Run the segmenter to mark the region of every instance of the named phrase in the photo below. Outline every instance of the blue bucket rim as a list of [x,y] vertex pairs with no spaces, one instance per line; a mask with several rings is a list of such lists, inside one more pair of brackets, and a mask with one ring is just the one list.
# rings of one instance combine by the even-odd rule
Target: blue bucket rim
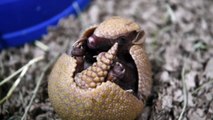
[[[2,34],[1,36],[3,40],[0,40],[0,50],[4,48],[11,47],[15,47],[16,45],[12,45],[6,43],[9,43],[15,41],[15,38],[25,35],[32,34],[32,33],[41,29],[46,29],[47,31],[46,27],[52,25],[56,25],[53,23],[57,22],[55,23],[57,24],[60,19],[69,15],[74,15],[78,12],[74,9],[74,4],[78,4],[80,9],[81,10],[85,9],[85,8],[90,2],[90,0],[77,0],[73,2],[69,7],[65,9],[60,13],[53,17],[43,22],[27,28],[19,30],[19,31],[12,32],[10,33]],[[23,40],[24,43],[29,42],[35,41],[33,40]],[[21,45],[17,45],[18,46],[20,46]]]

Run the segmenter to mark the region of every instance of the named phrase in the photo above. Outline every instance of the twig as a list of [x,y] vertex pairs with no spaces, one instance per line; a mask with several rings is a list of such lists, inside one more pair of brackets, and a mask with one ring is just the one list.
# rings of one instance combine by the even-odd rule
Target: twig
[[181,113],[178,119],[178,120],[182,120],[183,115],[186,109],[188,102],[188,96],[187,89],[185,81],[185,63],[182,69],[181,76],[183,88],[184,100],[184,105],[182,109]]
[[25,65],[21,68],[19,69],[15,72],[0,82],[0,86],[1,86],[12,79],[14,77],[21,72],[22,72],[25,67],[28,67],[36,63],[37,62],[38,62],[44,59],[44,56],[40,56],[38,57],[37,57],[31,60]]
[[35,43],[35,45],[41,49],[46,52],[49,51],[49,47],[45,45],[45,44],[38,40],[36,40]]
[[29,68],[29,66],[25,66],[22,71],[20,75],[14,83],[7,94],[4,98],[0,100],[0,104],[2,104],[4,102],[11,96],[15,89],[18,85],[23,77],[26,73]]
[[30,107],[31,107],[32,104],[36,96],[38,90],[40,86],[41,82],[44,77],[45,74],[49,68],[55,61],[57,59],[52,60],[45,68],[44,68],[40,77],[39,78],[35,88],[33,92],[33,94],[29,103],[25,110],[25,111],[24,115],[23,115],[21,120],[25,120]]
[[44,56],[40,56],[40,57],[35,58],[31,60],[25,65],[14,73],[5,79],[0,83],[0,86],[4,84],[10,80],[14,77],[19,73],[21,72],[21,73],[10,89],[6,96],[2,99],[0,100],[0,104],[1,104],[11,96],[13,92],[20,82],[23,77],[26,73],[30,66],[31,65],[35,63],[44,59]]
[[175,23],[177,22],[177,19],[174,13],[174,12],[169,4],[166,4],[166,6],[168,13],[170,16],[172,22]]
[[[49,68],[54,64],[57,59],[61,54],[62,53],[58,53],[56,57],[51,60],[49,64],[48,63],[42,71],[42,72],[41,76],[38,78],[38,81],[35,88],[33,92],[33,94],[28,105],[27,106],[23,115],[21,119],[21,120],[25,120],[27,116],[27,114],[36,96],[42,80],[43,80],[44,77]],[[68,48],[69,44],[68,45],[69,41],[68,39],[64,44],[64,46],[62,50],[63,51],[64,51]]]

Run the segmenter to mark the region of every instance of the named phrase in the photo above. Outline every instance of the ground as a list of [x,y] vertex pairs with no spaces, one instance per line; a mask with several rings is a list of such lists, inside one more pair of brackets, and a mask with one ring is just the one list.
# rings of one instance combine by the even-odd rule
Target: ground
[[[147,120],[170,120],[182,118],[184,120],[209,120],[213,119],[213,42],[213,1],[209,0],[195,0],[191,1],[187,0],[173,0],[169,1],[165,0],[160,1],[156,0],[135,0],[115,1],[111,0],[105,1],[94,0],[90,5],[81,15],[80,19],[71,16],[63,19],[59,22],[57,26],[50,26],[48,34],[43,36],[41,41],[49,47],[49,51],[45,55],[45,60],[38,62],[29,69],[12,95],[5,103],[0,106],[0,120],[8,120],[19,119],[23,116],[24,112],[28,105],[40,76],[44,70],[44,66],[62,51],[66,51],[66,44],[70,47],[80,34],[82,30],[91,25],[99,23],[108,17],[113,16],[122,16],[133,20],[139,23],[146,32],[147,37],[146,42],[146,50],[152,65],[153,77],[153,91],[142,114],[140,119]],[[17,48],[11,48],[1,51],[0,56],[0,81],[13,73],[24,65],[29,61],[34,58],[46,53],[33,43]],[[27,120],[37,120],[60,119],[54,111],[48,99],[47,88],[47,80],[51,67],[46,72],[37,91],[35,99],[32,104],[27,115]],[[0,87],[0,98],[4,97],[16,79],[14,79]],[[180,115],[183,111],[183,116]]]

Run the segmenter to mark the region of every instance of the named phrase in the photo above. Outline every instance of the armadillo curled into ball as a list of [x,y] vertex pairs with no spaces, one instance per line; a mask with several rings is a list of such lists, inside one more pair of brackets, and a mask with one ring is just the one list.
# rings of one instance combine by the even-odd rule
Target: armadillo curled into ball
[[98,25],[93,26],[85,30],[79,38],[73,45],[71,52],[62,54],[56,62],[49,77],[48,86],[48,92],[50,101],[57,114],[64,120],[133,120],[137,118],[143,110],[146,101],[151,92],[152,84],[151,74],[152,75],[150,64],[144,48],[144,44],[145,34],[138,24],[128,19],[120,17],[112,17],[107,19]]

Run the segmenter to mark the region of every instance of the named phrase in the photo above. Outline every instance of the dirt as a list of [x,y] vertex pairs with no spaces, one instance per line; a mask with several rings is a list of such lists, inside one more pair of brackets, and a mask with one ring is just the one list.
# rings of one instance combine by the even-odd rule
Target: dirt
[[[183,120],[213,120],[213,39],[213,1],[209,0],[178,1],[174,0],[169,1],[165,0],[160,1],[154,0],[135,0],[115,1],[111,0],[105,1],[94,0],[90,5],[81,15],[81,19],[70,16],[61,20],[57,26],[50,26],[48,34],[43,36],[41,42],[48,46],[50,50],[46,55],[46,59],[33,65],[27,72],[20,83],[17,87],[12,95],[5,103],[0,106],[0,120],[8,120],[20,119],[23,115],[26,108],[31,98],[38,79],[42,72],[45,65],[61,51],[63,51],[63,47],[67,40],[70,47],[80,34],[82,30],[91,25],[99,23],[108,17],[113,16],[122,16],[133,20],[139,23],[146,32],[147,37],[145,46],[152,65],[154,83],[152,93],[142,114],[140,119],[147,120],[169,120],[178,119],[183,111]],[[20,68],[32,59],[41,55],[45,54],[45,52],[32,43],[18,48],[11,48],[1,51],[0,56],[0,80],[5,78]],[[36,97],[27,115],[27,120],[35,120],[60,119],[53,109],[48,99],[47,88],[47,79],[49,74],[49,70],[42,81],[41,85],[37,92]],[[7,93],[17,77],[0,87],[0,98],[3,98]],[[187,104],[183,110],[185,101]]]

